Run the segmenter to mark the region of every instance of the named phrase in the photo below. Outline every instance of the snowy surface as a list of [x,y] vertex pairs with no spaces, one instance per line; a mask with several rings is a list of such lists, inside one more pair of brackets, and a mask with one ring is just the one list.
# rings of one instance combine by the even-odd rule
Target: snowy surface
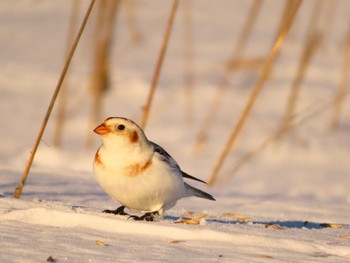
[[[92,172],[92,159],[99,144],[97,135],[92,149],[86,149],[86,138],[92,131],[88,122],[91,100],[88,89],[90,66],[92,60],[93,24],[91,19],[73,62],[69,82],[68,120],[61,148],[55,148],[52,141],[55,128],[55,111],[50,121],[37,154],[21,199],[16,200],[11,197],[23,171],[62,67],[71,1],[0,0],[0,111],[0,262],[45,262],[50,256],[58,262],[326,262],[350,262],[350,170],[349,103],[344,107],[339,131],[330,131],[331,107],[325,109],[304,125],[297,128],[294,133],[269,146],[229,178],[224,179],[225,171],[230,171],[244,154],[257,147],[276,130],[282,116],[292,79],[296,72],[307,23],[314,1],[304,1],[296,22],[282,50],[271,78],[266,84],[235,148],[227,160],[217,186],[211,188],[195,183],[190,183],[213,194],[218,201],[214,202],[193,198],[183,199],[158,222],[134,222],[123,217],[101,214],[102,209],[113,209],[119,205],[110,199],[95,182]],[[249,1],[208,1],[192,1],[194,36],[194,55],[193,66],[195,82],[191,98],[184,85],[184,23],[183,2],[179,7],[174,30],[146,131],[148,138],[162,145],[178,162],[183,170],[201,179],[207,179],[230,133],[258,76],[256,71],[238,71],[232,74],[231,82],[215,122],[211,124],[209,140],[200,154],[193,154],[193,144],[223,71],[223,62],[228,60],[249,6]],[[171,5],[169,1],[135,1],[138,29],[142,37],[139,43],[132,42],[124,4],[118,18],[113,53],[111,87],[104,102],[103,117],[124,116],[139,122],[163,34],[166,17]],[[332,33],[328,35],[312,61],[302,88],[298,108],[300,117],[330,101],[335,96],[342,60],[341,48],[347,26],[349,2],[338,1]],[[244,55],[248,57],[264,56],[271,45],[283,7],[282,1],[265,1],[250,43]],[[176,224],[189,214],[199,221],[198,225]],[[192,120],[187,107],[188,97],[192,100]],[[86,10],[89,1],[82,1],[81,9]],[[325,25],[326,13],[323,12],[321,27]]]

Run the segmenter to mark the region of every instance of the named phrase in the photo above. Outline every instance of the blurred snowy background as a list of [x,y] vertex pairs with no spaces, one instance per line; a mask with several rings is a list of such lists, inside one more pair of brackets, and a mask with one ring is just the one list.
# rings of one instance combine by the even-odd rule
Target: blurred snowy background
[[[193,199],[182,200],[167,214],[176,218],[189,211],[206,214],[221,220],[208,220],[197,227],[176,225],[169,218],[155,226],[102,216],[98,211],[118,206],[98,186],[92,175],[92,159],[100,141],[91,130],[107,117],[122,116],[140,121],[148,93],[172,1],[120,1],[117,11],[110,56],[109,88],[103,93],[101,113],[98,121],[91,123],[91,111],[94,100],[91,83],[96,57],[96,28],[99,5],[97,1],[67,75],[65,109],[67,116],[60,147],[54,145],[57,116],[57,104],[45,132],[22,195],[23,202],[9,199],[18,184],[63,67],[73,3],[79,2],[77,25],[81,22],[89,1],[0,0],[0,124],[0,209],[0,243],[3,248],[0,257],[4,263],[44,260],[51,254],[68,262],[79,262],[83,250],[85,261],[113,261],[119,256],[120,261],[138,260],[180,262],[195,254],[199,262],[208,260],[212,246],[220,261],[263,261],[270,257],[280,260],[346,262],[350,255],[348,239],[339,237],[349,235],[350,195],[349,128],[350,110],[347,96],[346,47],[349,43],[349,2],[344,0],[332,1],[307,0],[303,2],[268,79],[234,148],[228,156],[215,185],[208,189],[218,200],[214,203]],[[207,180],[258,79],[264,61],[273,46],[287,1],[199,1],[180,1],[161,74],[145,131],[149,139],[163,146],[178,162],[183,170],[203,180]],[[292,85],[295,80],[308,38],[317,32],[323,36],[315,46],[301,83],[295,114],[296,119],[312,116],[307,121],[268,146],[236,171],[232,171],[243,156],[258,147],[280,127]],[[240,58],[251,63],[227,70],[226,64],[231,60],[249,11],[256,2],[261,4],[250,36]],[[228,84],[214,119],[207,124],[208,136],[200,151],[194,150],[198,135],[223,77]],[[334,107],[341,80],[345,75],[345,89],[338,128],[331,128]],[[239,224],[219,217],[224,213],[237,213],[253,220],[247,224]],[[110,244],[107,254],[89,241],[100,235]],[[168,238],[194,241],[176,245],[159,241]],[[33,239],[39,241],[42,251],[30,252]],[[275,223],[286,228],[282,230],[266,229],[263,225]],[[141,231],[148,228],[157,231],[183,234],[148,234]],[[341,223],[339,228],[321,228],[319,223]],[[212,230],[198,242],[196,230]],[[21,239],[16,239],[18,227],[27,231]],[[156,257],[144,244],[155,244]],[[73,229],[60,236],[61,230],[73,225]],[[127,249],[131,243],[139,248],[131,252]],[[76,206],[80,207],[82,215],[76,213]],[[93,144],[87,148],[89,137]],[[96,227],[103,223],[107,228]],[[139,235],[131,229],[138,229]]]

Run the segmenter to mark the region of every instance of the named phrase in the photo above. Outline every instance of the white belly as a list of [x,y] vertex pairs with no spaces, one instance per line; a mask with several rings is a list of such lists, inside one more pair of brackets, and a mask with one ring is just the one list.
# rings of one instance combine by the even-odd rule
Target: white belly
[[[136,176],[130,176],[123,174],[121,169],[117,170],[110,169],[94,164],[94,173],[97,180],[103,189],[114,199],[130,209],[150,212],[168,209],[174,206],[179,199],[185,196],[185,186],[181,175],[174,175],[162,161],[155,160],[151,167],[141,174]],[[157,169],[153,169],[156,165]]]

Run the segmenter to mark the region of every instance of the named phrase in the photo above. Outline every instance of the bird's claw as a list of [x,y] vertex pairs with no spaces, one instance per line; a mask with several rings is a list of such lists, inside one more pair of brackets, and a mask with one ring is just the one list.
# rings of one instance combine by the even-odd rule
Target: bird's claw
[[136,221],[147,221],[149,222],[154,221],[154,217],[159,214],[158,211],[145,213],[145,214],[141,216],[131,215],[130,215],[124,211],[125,207],[126,206],[122,206],[114,210],[104,210],[103,213],[107,213],[117,215],[126,215],[130,216],[127,218],[130,219],[130,218]]
[[150,215],[144,216],[140,216],[132,215],[127,218],[130,219],[130,218],[136,221],[146,221],[150,222],[154,220],[154,217]]
[[103,213],[107,213],[117,215],[130,215],[128,214],[124,211],[125,207],[123,206],[122,206],[120,207],[115,210],[103,210]]
[[148,213],[147,213],[141,216],[131,215],[127,218],[129,219],[131,218],[136,221],[146,221],[150,222],[154,221],[155,214],[156,215],[158,215],[158,212],[150,212]]

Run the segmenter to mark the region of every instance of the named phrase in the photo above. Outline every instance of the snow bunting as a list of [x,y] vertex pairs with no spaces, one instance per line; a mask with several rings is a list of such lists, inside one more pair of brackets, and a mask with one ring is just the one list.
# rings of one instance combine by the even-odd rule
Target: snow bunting
[[123,211],[127,208],[132,210],[143,211],[147,213],[142,216],[129,216],[136,220],[141,220],[152,221],[156,214],[162,215],[165,210],[174,206],[179,199],[186,197],[194,196],[211,200],[215,200],[213,196],[189,185],[183,180],[186,178],[198,181],[205,183],[205,182],[182,171],[176,161],[160,146],[148,140],[143,131],[138,125],[129,119],[118,117],[112,117],[106,119],[102,124],[95,128],[94,132],[101,136],[103,142],[96,153],[93,164],[94,168],[94,174],[97,180],[106,193],[123,205],[115,210],[105,210],[102,212],[124,215],[129,215]]

